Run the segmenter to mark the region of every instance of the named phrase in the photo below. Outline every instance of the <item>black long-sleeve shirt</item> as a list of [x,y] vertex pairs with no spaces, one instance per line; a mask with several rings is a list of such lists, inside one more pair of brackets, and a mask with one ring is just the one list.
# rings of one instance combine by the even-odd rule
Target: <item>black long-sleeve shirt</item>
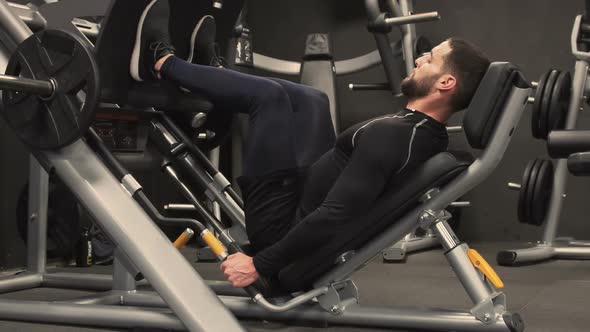
[[448,143],[446,128],[443,124],[418,111],[405,109],[397,113],[376,118],[352,126],[338,136],[335,146],[311,166],[306,176],[302,197],[296,215],[295,226],[279,241],[254,256],[254,265],[261,275],[268,276],[278,273],[281,269],[296,260],[313,254],[314,250],[328,240],[346,230],[346,226],[353,222],[357,222],[370,211],[392,177],[404,175],[437,153],[446,150]]

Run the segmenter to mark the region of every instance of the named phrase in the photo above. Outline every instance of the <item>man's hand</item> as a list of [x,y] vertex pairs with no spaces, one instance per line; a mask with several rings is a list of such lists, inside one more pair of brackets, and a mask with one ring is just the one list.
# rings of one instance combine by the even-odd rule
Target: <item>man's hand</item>
[[254,266],[252,257],[250,257],[242,253],[237,253],[229,256],[221,265],[221,269],[228,280],[234,287],[241,288],[245,287],[256,281],[260,277]]

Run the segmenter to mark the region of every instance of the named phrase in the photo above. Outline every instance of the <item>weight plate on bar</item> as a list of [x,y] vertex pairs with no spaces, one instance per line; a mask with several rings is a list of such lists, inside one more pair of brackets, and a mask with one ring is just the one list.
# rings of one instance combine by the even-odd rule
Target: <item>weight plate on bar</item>
[[534,98],[535,100],[532,107],[531,125],[532,133],[533,137],[540,139],[541,138],[539,125],[539,117],[541,104],[543,93],[547,79],[552,70],[549,70],[540,77],[537,88],[536,89]]
[[[99,100],[100,85],[98,67],[87,42],[71,33],[59,30],[42,30],[32,35],[20,44],[7,63],[6,75],[17,76],[39,80],[53,79],[56,87],[54,94],[47,98],[27,93],[4,90],[2,116],[25,144],[34,149],[57,149],[67,145],[82,137],[94,119],[94,112]],[[83,102],[79,101],[78,96],[82,97]]]
[[536,226],[542,225],[547,212],[550,198],[551,197],[553,181],[553,165],[551,161],[542,159],[538,165],[540,165],[537,177],[534,183],[533,195],[530,203],[531,207],[531,217],[528,221],[528,223]]
[[521,184],[521,188],[519,193],[518,206],[517,213],[518,211],[518,218],[521,223],[526,223],[527,213],[526,211],[527,207],[527,190],[529,186],[529,181],[532,170],[537,162],[537,158],[533,160],[530,160],[527,164],[523,173]]
[[540,111],[539,116],[539,124],[541,139],[546,139],[548,134],[548,125],[547,123],[548,117],[547,115],[550,108],[551,99],[552,93],[554,89],[556,80],[559,75],[560,71],[554,69],[550,74],[546,82],[541,103]]
[[548,119],[547,121],[548,125],[548,132],[555,130],[560,130],[565,128],[565,120],[569,104],[571,93],[571,76],[569,72],[565,71],[560,73],[553,88],[549,110],[547,113]]
[[526,187],[524,188],[526,192],[525,207],[525,223],[529,224],[532,217],[534,189],[539,173],[543,160],[537,158],[537,161],[531,169],[528,181]]

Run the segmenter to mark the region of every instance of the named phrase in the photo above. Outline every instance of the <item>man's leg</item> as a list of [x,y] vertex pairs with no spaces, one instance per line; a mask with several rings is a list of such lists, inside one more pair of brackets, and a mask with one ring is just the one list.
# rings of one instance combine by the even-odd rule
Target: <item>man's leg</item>
[[[175,51],[168,31],[169,19],[169,0],[158,0],[150,2],[142,14],[138,27],[136,40],[131,61],[131,75],[137,80],[150,80],[162,78],[175,82],[181,86],[210,99],[215,106],[214,111],[226,111],[249,113],[250,135],[244,162],[244,176],[259,176],[282,170],[297,168],[293,138],[292,121],[293,114],[288,96],[280,84],[266,79],[219,68],[189,63],[173,55]],[[201,21],[197,30],[203,30],[206,34],[200,33],[201,37],[215,41],[214,22],[210,16]],[[211,22],[214,30],[205,29]]]
[[[136,61],[136,65],[144,65],[138,70],[142,79],[155,79],[160,76],[211,100],[215,106],[213,112],[220,111],[243,112],[249,115],[250,129],[244,163],[244,176],[238,180],[244,196],[247,232],[254,250],[260,250],[281,238],[289,229],[298,200],[297,181],[298,167],[295,155],[293,135],[293,113],[289,97],[280,84],[271,80],[243,74],[225,69],[189,63],[169,54],[175,52],[169,43],[167,15],[168,0],[159,0],[150,7],[147,7],[138,31],[140,50],[137,58],[145,60]],[[214,36],[209,35],[209,40],[214,40]]]
[[276,78],[269,78],[280,84],[287,93],[289,97],[294,114],[293,122],[295,139],[295,146],[298,164],[301,167],[309,167],[334,146],[336,137],[331,117],[330,110],[329,100],[326,94],[321,91],[311,87]]
[[244,160],[243,175],[248,176],[259,176],[287,169],[294,169],[298,167],[295,152],[293,117],[294,116],[289,97],[281,85],[268,79],[219,68],[189,63],[176,57],[170,57],[163,64],[160,72],[163,78],[174,82],[193,92],[208,98],[215,106],[214,111],[225,111],[245,113],[249,115],[249,133]]

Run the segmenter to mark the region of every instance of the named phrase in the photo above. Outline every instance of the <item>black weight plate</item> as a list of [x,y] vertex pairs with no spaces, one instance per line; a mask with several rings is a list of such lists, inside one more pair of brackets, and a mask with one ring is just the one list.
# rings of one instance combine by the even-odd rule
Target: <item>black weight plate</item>
[[539,124],[541,139],[546,139],[548,134],[548,125],[547,123],[548,117],[547,115],[550,108],[551,99],[552,93],[554,89],[556,80],[559,75],[560,71],[555,70],[552,71],[547,80],[545,86],[543,93],[540,110],[539,117]]
[[419,36],[415,39],[414,44],[414,58],[416,59],[425,53],[430,52],[432,48],[432,44],[430,42],[426,37],[422,36]]
[[553,165],[551,161],[547,160],[542,160],[540,169],[534,184],[534,188],[532,197],[531,216],[529,223],[538,226],[542,225],[547,212],[550,198],[551,197],[553,181]]
[[548,112],[548,131],[564,129],[566,116],[569,105],[571,93],[571,76],[569,72],[565,71],[566,72],[561,72],[557,79],[552,93],[549,111]]
[[[95,60],[87,42],[72,34],[61,30],[43,30],[31,36],[21,43],[7,63],[6,75],[17,76],[40,80],[54,79],[57,89],[50,98],[44,99],[36,95],[11,91],[3,91],[3,107],[2,116],[25,144],[34,149],[57,149],[69,144],[83,136],[94,118],[94,112],[99,100],[99,71]],[[79,102],[77,96],[82,89],[85,95],[83,103]]]
[[518,220],[522,223],[526,223],[527,194],[527,190],[529,185],[529,181],[532,170],[537,162],[537,158],[533,160],[530,160],[527,164],[523,173],[521,184],[521,188],[519,192],[518,207],[517,211],[518,213]]
[[543,163],[543,159],[538,159],[534,166],[531,170],[526,189],[525,214],[525,223],[532,224],[532,210],[534,202],[534,189],[539,173],[541,167]]
[[[48,197],[47,222],[47,258],[70,258],[81,233],[80,220],[80,208],[74,195],[61,183],[52,179],[49,184]],[[20,193],[17,204],[16,213],[17,228],[19,235],[26,245],[28,238],[28,184],[26,184]]]
[[531,125],[532,133],[533,137],[540,139],[541,138],[539,125],[539,117],[540,111],[543,92],[548,77],[552,70],[549,70],[540,77],[537,88],[536,89],[534,98],[535,100],[532,107]]

